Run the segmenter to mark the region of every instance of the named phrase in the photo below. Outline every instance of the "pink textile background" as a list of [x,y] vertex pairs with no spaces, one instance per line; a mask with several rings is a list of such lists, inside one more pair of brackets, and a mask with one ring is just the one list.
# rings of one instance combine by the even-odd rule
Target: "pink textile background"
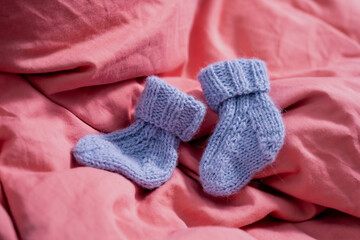
[[[4,0],[0,10],[0,239],[178,239],[357,239],[360,235],[360,66],[360,2],[356,0],[330,0],[314,1],[292,0],[196,1],[192,0],[102,1],[68,1]],[[78,165],[71,156],[71,150],[79,138],[89,133],[108,132],[127,127],[134,121],[133,113],[146,76],[156,74],[175,86],[205,102],[196,76],[200,69],[213,62],[237,57],[258,58],[266,60],[271,80],[271,97],[282,110],[287,134],[284,146],[275,163],[258,173],[253,181],[236,195],[226,198],[213,198],[204,193],[198,181],[198,165],[207,140],[217,123],[217,115],[209,110],[199,132],[193,141],[181,145],[179,149],[179,164],[169,182],[154,191],[146,191],[138,187],[121,175]]]

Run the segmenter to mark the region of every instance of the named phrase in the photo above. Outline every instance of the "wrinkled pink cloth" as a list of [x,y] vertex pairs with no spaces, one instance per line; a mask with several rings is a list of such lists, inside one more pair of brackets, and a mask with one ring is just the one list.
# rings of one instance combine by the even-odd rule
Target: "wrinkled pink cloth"
[[[48,1],[22,0],[16,1],[4,0],[0,8],[0,214],[0,239],[77,239],[270,239],[357,239],[360,235],[360,93],[360,2],[356,0],[334,0],[312,1],[295,0],[271,1],[266,0],[238,1],[151,0],[147,1],[74,1],[64,0]],[[200,69],[213,62],[241,57],[246,58],[259,58],[266,61],[271,79],[271,97],[282,110],[287,134],[284,146],[275,163],[260,172],[250,184],[233,196],[226,198],[214,198],[205,194],[198,181],[198,166],[207,141],[217,122],[217,115],[209,110],[195,140],[181,145],[179,151],[179,164],[170,181],[154,191],[146,191],[138,187],[121,175],[97,169],[79,166],[72,157],[71,150],[79,138],[90,133],[109,132],[129,126],[134,120],[133,112],[144,84],[144,77],[155,74],[204,102],[204,98],[196,76]]]

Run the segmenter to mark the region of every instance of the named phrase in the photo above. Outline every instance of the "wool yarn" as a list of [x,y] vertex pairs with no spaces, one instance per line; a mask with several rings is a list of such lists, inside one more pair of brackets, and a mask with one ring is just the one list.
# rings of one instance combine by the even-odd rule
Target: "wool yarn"
[[206,109],[203,104],[157,77],[151,76],[147,78],[144,90],[139,98],[137,106],[135,110],[135,122],[127,128],[106,134],[98,134],[88,135],[80,139],[73,150],[73,154],[78,162],[84,165],[102,169],[119,173],[143,187],[148,189],[152,189],[158,187],[167,181],[171,176],[177,162],[177,150],[180,140],[185,141],[189,141],[197,131],[205,115]]
[[268,164],[274,161],[278,152],[283,144],[285,132],[281,115],[268,94],[270,87],[266,66],[263,61],[255,59],[236,59],[213,64],[201,70],[198,76],[207,102],[214,111],[219,113],[219,121],[211,137],[200,162],[199,170],[201,182],[205,191],[213,196],[227,196],[235,193],[250,181],[254,174],[262,169]]

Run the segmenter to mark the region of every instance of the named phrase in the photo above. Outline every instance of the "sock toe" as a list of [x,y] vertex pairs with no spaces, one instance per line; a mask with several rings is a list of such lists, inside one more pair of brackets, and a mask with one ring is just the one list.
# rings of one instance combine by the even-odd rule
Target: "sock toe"
[[204,191],[211,195],[216,196],[226,196],[234,194],[240,189],[243,182],[247,182],[252,177],[248,174],[245,174],[240,171],[229,172],[229,171],[223,172],[217,168],[210,171],[205,169],[206,174],[200,172],[200,181],[203,187]]
[[104,137],[105,135],[101,134],[97,135],[93,134],[94,135],[88,135],[80,139],[73,150],[73,153],[78,162],[86,166],[99,167],[103,169],[107,168],[102,164],[106,158],[112,158],[109,155],[115,151],[119,154],[121,154],[121,150],[115,146]]

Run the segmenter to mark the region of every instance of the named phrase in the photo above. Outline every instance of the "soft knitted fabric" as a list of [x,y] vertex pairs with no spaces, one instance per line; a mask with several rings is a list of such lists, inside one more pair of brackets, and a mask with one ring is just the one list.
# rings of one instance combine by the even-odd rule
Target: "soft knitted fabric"
[[145,88],[139,99],[135,112],[136,121],[132,125],[125,129],[116,131],[108,134],[88,135],[79,140],[73,151],[74,156],[78,162],[84,165],[120,173],[145,188],[151,189],[160,186],[170,178],[173,171],[176,166],[177,158],[177,150],[180,139],[183,141],[189,141],[197,131],[204,117],[206,109],[204,105],[190,96],[182,92],[158,78],[153,76],[147,78]]
[[275,106],[268,94],[270,87],[266,66],[264,62],[256,59],[238,59],[213,64],[201,70],[198,77],[202,86],[204,94],[209,105],[214,111],[219,112],[219,121],[200,162],[200,180],[206,193],[216,196],[227,196],[235,193],[250,181],[253,175],[270,163],[274,161],[277,154],[283,143],[285,132],[280,112]]

